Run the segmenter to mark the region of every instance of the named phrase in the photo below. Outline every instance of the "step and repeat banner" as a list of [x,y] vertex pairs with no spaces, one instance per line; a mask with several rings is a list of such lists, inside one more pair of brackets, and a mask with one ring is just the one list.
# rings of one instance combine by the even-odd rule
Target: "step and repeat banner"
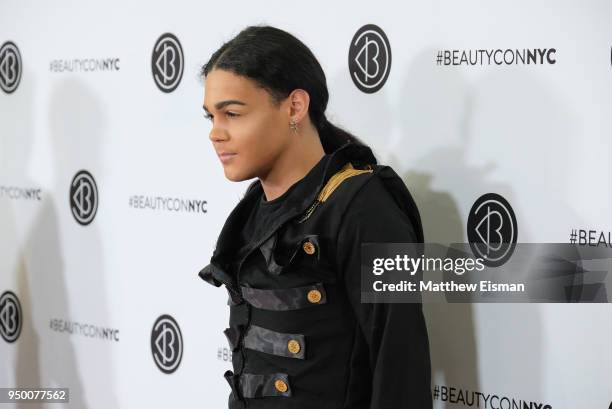
[[[403,178],[420,208],[427,242],[466,242],[486,218],[497,217],[512,227],[510,241],[524,243],[574,243],[580,246],[612,247],[612,3],[605,1],[557,1],[496,3],[480,1],[278,2],[109,1],[103,2],[45,2],[2,0],[0,12],[0,387],[68,388],[70,403],[12,404],[16,407],[125,408],[226,407],[230,389],[222,375],[231,365],[231,354],[223,331],[228,321],[227,292],[203,282],[196,273],[209,262],[219,230],[250,182],[228,182],[209,139],[210,123],[203,116],[203,84],[198,71],[214,51],[248,25],[269,24],[291,32],[311,48],[325,70],[330,93],[328,118],[368,142],[381,163],[389,165]],[[604,302],[584,304],[424,304],[432,355],[432,392],[435,408],[609,409],[612,401],[612,307]],[[495,210],[478,214],[484,201]]]

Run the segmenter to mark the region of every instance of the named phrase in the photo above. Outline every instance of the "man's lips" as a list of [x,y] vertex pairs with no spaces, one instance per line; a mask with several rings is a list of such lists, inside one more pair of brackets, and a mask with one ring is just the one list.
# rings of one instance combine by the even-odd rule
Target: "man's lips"
[[237,153],[229,152],[219,152],[218,155],[221,161],[224,162],[225,162],[232,159],[236,154]]

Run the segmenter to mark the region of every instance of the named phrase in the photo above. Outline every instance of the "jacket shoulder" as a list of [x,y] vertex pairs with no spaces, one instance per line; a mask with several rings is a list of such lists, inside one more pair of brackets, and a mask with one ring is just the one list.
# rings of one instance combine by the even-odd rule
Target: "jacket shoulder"
[[385,216],[395,215],[409,221],[413,228],[418,242],[423,242],[424,238],[421,219],[417,204],[401,177],[388,165],[376,165],[371,176],[363,181],[352,195],[344,213],[349,217],[369,217],[382,219],[383,211]]
[[[318,195],[317,200],[324,203],[334,192],[338,187],[344,184],[345,190],[352,186],[352,190],[358,189],[374,172],[374,169],[372,165],[367,165],[358,168],[354,167],[352,163],[348,162],[337,172],[329,179]],[[356,179],[355,176],[362,176]]]

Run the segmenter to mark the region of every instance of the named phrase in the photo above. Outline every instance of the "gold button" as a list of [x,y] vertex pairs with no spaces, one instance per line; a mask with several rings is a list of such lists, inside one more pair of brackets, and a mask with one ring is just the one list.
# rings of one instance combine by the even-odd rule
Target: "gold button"
[[286,392],[288,388],[286,383],[282,380],[281,379],[277,379],[274,384],[276,389],[280,392]]
[[299,353],[300,349],[301,349],[300,345],[298,341],[291,339],[293,340],[288,341],[288,349],[291,353],[295,354]]
[[318,303],[321,299],[321,295],[320,291],[316,290],[310,290],[307,295],[309,302],[314,303]]
[[306,241],[303,245],[303,249],[307,254],[311,255],[315,253],[315,247],[313,243],[309,241]]

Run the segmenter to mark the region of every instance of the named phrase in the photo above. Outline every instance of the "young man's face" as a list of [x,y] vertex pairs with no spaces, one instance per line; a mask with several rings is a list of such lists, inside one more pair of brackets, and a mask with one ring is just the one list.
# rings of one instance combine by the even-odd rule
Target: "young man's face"
[[219,157],[226,176],[231,181],[241,181],[266,175],[275,161],[290,141],[289,114],[290,112],[286,100],[277,107],[273,105],[270,94],[248,78],[220,69],[213,69],[205,78],[205,88],[204,109],[212,116],[211,120],[212,126],[209,137],[217,154],[227,153],[231,155]]

